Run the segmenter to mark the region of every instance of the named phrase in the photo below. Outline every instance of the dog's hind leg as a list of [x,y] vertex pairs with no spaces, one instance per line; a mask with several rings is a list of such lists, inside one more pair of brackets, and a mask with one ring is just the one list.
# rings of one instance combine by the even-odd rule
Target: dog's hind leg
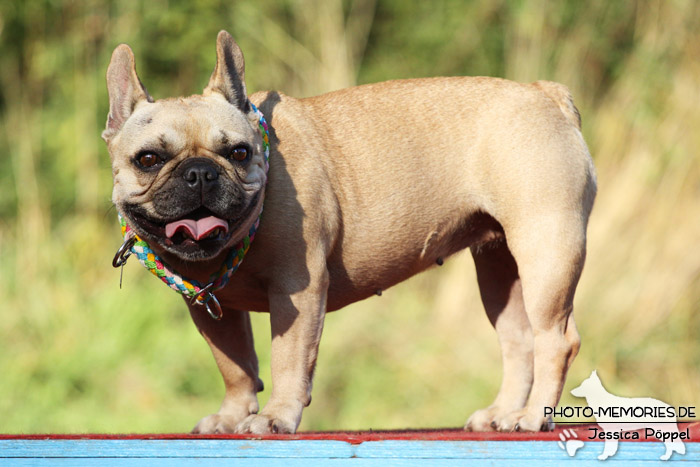
[[528,318],[525,311],[521,284],[516,263],[505,241],[501,240],[479,247],[475,246],[470,249],[474,259],[482,301],[489,319],[497,333],[501,349],[503,366],[503,375],[500,389],[494,401],[489,407],[476,411],[467,421],[464,429],[476,431],[486,431],[496,429],[500,424],[501,418],[523,407],[527,400],[533,380],[533,338]]
[[517,263],[522,284],[524,303],[534,338],[534,378],[528,401],[524,408],[513,412],[500,420],[498,427],[501,431],[533,431],[552,429],[554,424],[544,416],[544,407],[553,407],[558,404],[568,370],[580,347],[580,340],[572,315],[574,293],[582,270],[585,257],[585,230],[586,218],[575,211],[553,209],[549,212],[529,217],[514,225],[504,226],[509,247]]
[[193,433],[207,434],[216,433],[233,433],[237,425],[248,416],[258,412],[259,407],[256,393],[264,388],[258,377],[258,363],[255,351],[249,313],[235,310],[225,310],[222,319],[218,321],[213,320],[201,306],[190,306],[191,315],[200,332],[208,343],[223,377],[226,391],[224,400],[219,411],[202,419],[194,429]]

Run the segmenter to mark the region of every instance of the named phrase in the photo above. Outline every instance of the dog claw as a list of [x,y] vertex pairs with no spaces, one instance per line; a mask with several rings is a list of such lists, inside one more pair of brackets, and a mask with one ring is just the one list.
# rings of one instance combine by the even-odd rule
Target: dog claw
[[492,421],[490,424],[491,428],[493,428],[495,431],[498,427],[495,421]]
[[514,431],[519,432],[520,432],[520,424],[518,423],[517,422],[514,428]]

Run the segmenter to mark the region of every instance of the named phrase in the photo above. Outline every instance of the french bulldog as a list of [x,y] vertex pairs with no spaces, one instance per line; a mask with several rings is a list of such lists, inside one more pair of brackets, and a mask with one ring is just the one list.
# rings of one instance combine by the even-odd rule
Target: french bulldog
[[[567,372],[581,344],[572,313],[574,293],[584,265],[587,225],[597,191],[594,166],[581,132],[580,116],[565,85],[544,81],[526,84],[490,77],[448,77],[399,80],[363,85],[300,100],[277,92],[246,93],[243,53],[230,35],[222,30],[217,36],[215,69],[203,94],[153,101],[138,77],[132,50],[122,43],[114,51],[107,73],[110,110],[103,138],[108,145],[113,171],[113,202],[132,230],[175,270],[203,284],[260,218],[258,230],[242,263],[225,287],[215,292],[221,320],[211,319],[200,301],[187,300],[190,314],[212,351],[225,383],[225,396],[219,411],[200,420],[194,433],[294,433],[311,398],[312,381],[325,314],[371,296],[430,267],[468,246],[474,259],[482,301],[502,348],[503,372],[502,384],[493,404],[470,415],[464,429],[478,431],[535,431],[553,428],[543,409],[558,404]],[[260,411],[256,393],[262,389],[248,311],[270,313],[272,396]],[[262,112],[269,128],[269,169],[267,173],[262,129],[256,107]]]

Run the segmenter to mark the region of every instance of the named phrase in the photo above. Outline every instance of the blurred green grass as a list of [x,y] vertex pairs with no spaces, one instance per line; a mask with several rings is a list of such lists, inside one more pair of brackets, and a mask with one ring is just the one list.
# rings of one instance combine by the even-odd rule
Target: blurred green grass
[[[678,406],[700,404],[700,144],[700,3],[692,1],[548,2],[533,0],[480,2],[445,0],[418,3],[395,0],[202,1],[154,0],[150,2],[11,0],[0,3],[0,382],[0,432],[178,432],[190,430],[199,418],[218,409],[224,388],[208,349],[192,324],[181,299],[133,263],[125,268],[123,290],[109,262],[121,239],[112,206],[109,157],[99,136],[108,112],[104,73],[113,47],[124,41],[134,47],[140,76],[155,98],[200,92],[214,66],[214,39],[219,29],[229,29],[246,54],[248,90],[277,89],[294,96],[305,96],[360,83],[396,78],[442,75],[490,75],[525,81],[552,79],[569,85],[583,116],[584,132],[599,171],[599,194],[590,226],[588,259],[574,305],[584,347],[570,372],[562,405],[583,404],[567,392],[596,368],[610,391],[626,396],[652,396]],[[490,403],[500,385],[500,356],[495,335],[483,314],[470,256],[462,252],[446,263],[376,297],[328,315],[319,357],[313,404],[305,411],[301,429],[341,429],[461,426],[471,412]],[[254,313],[253,321],[265,388],[261,403],[270,396],[268,316]]]

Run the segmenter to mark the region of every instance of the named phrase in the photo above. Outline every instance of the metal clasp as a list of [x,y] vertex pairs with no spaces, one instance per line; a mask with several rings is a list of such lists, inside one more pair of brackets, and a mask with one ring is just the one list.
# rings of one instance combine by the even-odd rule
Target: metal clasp
[[[218,321],[222,319],[223,313],[221,306],[217,298],[211,291],[215,283],[212,282],[202,289],[200,291],[197,295],[193,296],[189,303],[192,305],[204,305],[207,311],[212,318]],[[199,297],[205,297],[202,299]]]
[[126,262],[131,254],[132,254],[131,249],[137,241],[136,237],[132,235],[125,239],[123,243],[119,248],[113,259],[112,266],[116,268],[123,266]]

